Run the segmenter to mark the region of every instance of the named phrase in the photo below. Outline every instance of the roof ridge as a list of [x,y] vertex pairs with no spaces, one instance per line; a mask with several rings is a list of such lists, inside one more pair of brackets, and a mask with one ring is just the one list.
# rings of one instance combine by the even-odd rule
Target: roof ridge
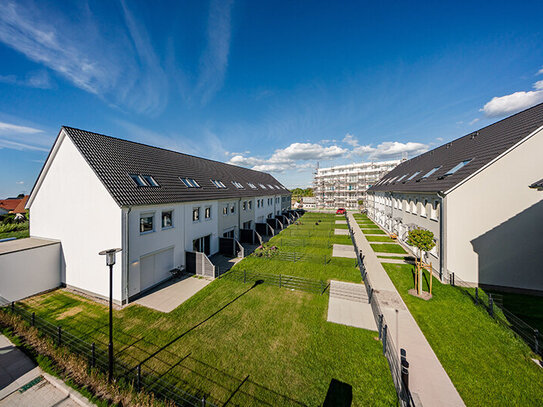
[[267,172],[263,171],[259,171],[249,168],[238,166],[233,164],[227,163],[220,161],[185,153],[161,147],[155,146],[148,144],[121,138],[82,129],[70,126],[62,125],[62,128],[74,130],[104,137],[111,139],[134,144],[164,151],[198,159],[238,168],[241,168],[258,173],[264,173],[270,175],[272,175]]

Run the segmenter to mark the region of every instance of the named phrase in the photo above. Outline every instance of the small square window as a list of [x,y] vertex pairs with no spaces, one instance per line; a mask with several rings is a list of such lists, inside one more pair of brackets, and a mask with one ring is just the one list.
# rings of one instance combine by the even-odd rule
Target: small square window
[[163,211],[162,214],[162,229],[174,227],[173,226],[173,211]]
[[152,214],[143,214],[145,215],[140,215],[140,233],[146,233],[153,232],[154,230],[154,215]]
[[197,208],[193,208],[193,222],[196,222],[200,220],[200,209],[198,206]]
[[243,202],[242,206],[243,210],[247,210],[247,201],[243,201]]
[[223,209],[223,215],[227,215],[228,213],[228,206],[224,206]]
[[248,201],[248,209],[251,210],[252,210],[252,201]]
[[235,204],[231,204],[230,209],[230,213],[233,214],[235,213]]
[[205,219],[211,219],[211,207],[206,207],[205,210]]

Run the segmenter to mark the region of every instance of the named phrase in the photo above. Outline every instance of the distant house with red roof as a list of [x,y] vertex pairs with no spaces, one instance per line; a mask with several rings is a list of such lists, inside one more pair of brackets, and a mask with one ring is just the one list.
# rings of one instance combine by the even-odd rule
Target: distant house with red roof
[[0,215],[3,215],[11,213],[26,213],[25,205],[29,197],[28,195],[23,196],[22,194],[15,198],[8,198],[0,201]]

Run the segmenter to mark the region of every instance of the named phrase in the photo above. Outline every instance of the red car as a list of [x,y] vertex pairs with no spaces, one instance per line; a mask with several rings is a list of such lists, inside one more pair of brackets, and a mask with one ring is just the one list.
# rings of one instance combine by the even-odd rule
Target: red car
[[336,214],[344,215],[346,212],[347,211],[343,208],[338,208],[336,212]]

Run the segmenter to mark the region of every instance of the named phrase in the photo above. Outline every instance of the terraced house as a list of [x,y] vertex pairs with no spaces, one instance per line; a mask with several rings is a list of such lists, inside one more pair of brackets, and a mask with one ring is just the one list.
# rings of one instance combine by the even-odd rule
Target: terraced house
[[543,222],[543,196],[532,188],[543,175],[542,153],[543,149],[543,104],[540,104],[427,152],[399,165],[368,191],[368,215],[390,233],[395,233],[405,242],[408,230],[419,227],[432,231],[436,239],[436,246],[428,256],[436,272],[445,280],[453,273],[466,282],[511,291],[543,292],[543,276],[540,259],[543,248],[541,229]]
[[219,162],[68,127],[62,127],[33,189],[27,204],[31,214],[30,233],[32,237],[55,239],[61,241],[62,263],[62,282],[68,286],[105,298],[108,294],[108,275],[104,270],[104,258],[97,255],[100,250],[116,247],[124,249],[114,268],[114,301],[125,304],[133,296],[156,285],[170,277],[170,269],[187,267],[187,253],[214,254],[219,250],[219,237],[238,238],[241,230],[253,230],[256,224],[281,215],[290,209],[290,192],[271,175]]

